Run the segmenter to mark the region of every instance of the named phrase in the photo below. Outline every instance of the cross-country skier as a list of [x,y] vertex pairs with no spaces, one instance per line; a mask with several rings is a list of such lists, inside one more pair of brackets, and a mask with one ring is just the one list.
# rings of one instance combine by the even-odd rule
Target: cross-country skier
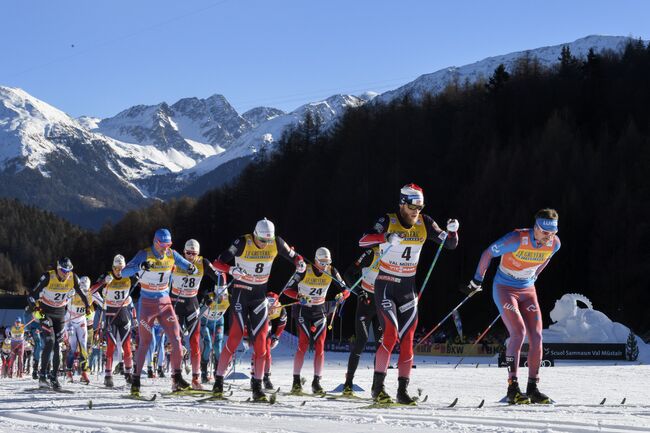
[[[90,306],[88,300],[80,288],[78,276],[72,272],[73,265],[70,259],[66,257],[58,261],[55,270],[51,270],[43,274],[34,288],[30,289],[30,295],[28,299],[29,305],[35,319],[41,322],[41,335],[44,341],[44,346],[40,360],[39,387],[57,390],[61,388],[58,378],[58,371],[61,360],[60,353],[60,347],[64,332],[64,319],[67,305],[73,292],[80,296],[83,304],[87,310]],[[51,363],[52,369],[49,376],[49,384],[46,378],[47,369]]]
[[71,383],[73,379],[73,368],[75,353],[78,351],[80,359],[81,375],[81,382],[88,384],[90,381],[88,374],[89,368],[88,362],[87,341],[88,336],[87,327],[88,318],[93,316],[93,303],[89,292],[90,284],[90,279],[86,276],[79,278],[79,286],[84,296],[91,304],[91,308],[86,308],[81,295],[74,295],[72,298],[65,316],[66,324],[66,328],[70,349],[67,356],[67,369],[66,376]]
[[11,328],[11,357],[10,364],[11,366],[16,365],[17,367],[16,374],[18,378],[22,378],[23,374],[23,356],[25,345],[25,326],[22,322],[22,318],[18,317],[15,320],[14,324]]
[[[298,273],[306,271],[306,265],[302,257],[294,252],[281,237],[276,237],[274,224],[265,218],[257,222],[254,232],[240,237],[214,261],[213,265],[217,270],[228,273],[235,278],[231,290],[231,324],[227,343],[220,357],[213,392],[216,397],[223,396],[223,376],[243,336],[244,330],[249,325],[249,338],[253,343],[256,359],[252,382],[253,388],[252,392],[254,401],[266,401],[267,397],[262,388],[262,382],[266,353],[266,344],[268,331],[267,286],[273,262],[278,254],[294,264]],[[235,266],[227,265],[234,259]]]
[[269,306],[269,331],[267,339],[266,351],[265,368],[263,380],[263,385],[266,390],[273,390],[274,388],[270,378],[271,374],[272,360],[272,350],[276,348],[279,343],[279,340],[286,326],[288,315],[286,311],[282,306],[276,293],[272,292],[267,292],[267,298]]
[[201,290],[201,282],[205,274],[217,285],[221,277],[217,274],[209,261],[199,255],[200,249],[199,241],[191,239],[185,243],[184,252],[184,258],[195,266],[195,271],[192,275],[187,271],[176,268],[172,275],[171,297],[182,331],[187,334],[189,341],[190,358],[192,367],[192,380],[191,385],[194,390],[202,390],[200,378],[201,351],[200,346],[201,325],[200,318],[200,305],[209,289],[208,284],[204,283]]
[[[546,208],[535,213],[535,223],[533,228],[519,229],[512,231],[490,245],[482,254],[473,279],[463,291],[467,293],[480,290],[487,270],[493,257],[502,257],[493,282],[493,298],[509,334],[509,339],[506,350],[506,360],[508,364],[508,382],[507,399],[513,404],[539,403],[546,404],[552,401],[538,389],[539,371],[542,358],[542,318],[535,286],[536,279],[562,245],[557,234],[559,217],[556,210]],[[527,334],[529,343],[528,362],[529,375],[526,393],[522,393],[519,386],[517,376],[521,347]]]
[[351,348],[343,391],[343,395],[348,396],[353,395],[353,379],[358,366],[361,355],[365,348],[369,338],[369,333],[371,325],[374,332],[375,341],[379,341],[382,332],[377,314],[374,295],[374,283],[379,271],[378,252],[378,246],[365,250],[361,256],[344,272],[344,280],[350,285],[361,276],[360,289],[355,289],[358,296],[355,317],[355,338]]
[[325,306],[325,302],[328,290],[333,281],[339,285],[341,290],[336,296],[337,302],[341,303],[350,295],[338,271],[332,265],[331,251],[324,247],[319,247],[315,254],[314,265],[308,265],[304,273],[296,273],[283,293],[301,303],[293,309],[294,316],[298,323],[299,337],[298,347],[294,359],[292,393],[302,394],[302,387],[300,374],[304,361],[304,357],[312,342],[314,347],[314,374],[311,386],[313,394],[324,394],[320,381],[324,364],[324,347],[327,330],[327,316]]
[[32,338],[33,342],[32,361],[32,379],[38,379],[39,363],[42,351],[43,346],[41,336],[40,322],[34,319],[30,324],[26,325],[26,329],[28,329],[31,333]]
[[121,352],[124,368],[124,375],[127,383],[132,383],[132,374],[133,360],[131,344],[131,331],[136,320],[135,311],[130,293],[133,285],[137,282],[135,277],[125,277],[122,272],[126,265],[125,257],[118,253],[113,259],[111,270],[100,276],[90,291],[103,294],[105,307],[104,320],[104,326],[107,343],[104,385],[110,388],[114,387],[113,374],[113,364],[116,347]]
[[138,331],[139,339],[131,388],[131,395],[140,396],[140,376],[152,336],[152,328],[157,317],[172,346],[172,391],[190,389],[190,384],[183,379],[181,371],[182,353],[181,334],[180,327],[169,294],[170,279],[174,265],[193,274],[197,271],[196,266],[188,261],[171,248],[172,240],[170,231],[164,228],[156,230],[153,241],[153,245],[138,252],[122,271],[123,277],[131,277],[139,272],[140,298],[139,323]]
[[[362,237],[358,244],[364,249],[378,245],[380,249],[379,273],[375,281],[375,300],[379,317],[384,330],[382,344],[377,348],[372,390],[373,399],[381,404],[393,401],[385,391],[384,382],[392,350],[399,339],[400,351],[398,362],[398,381],[397,402],[403,404],[415,404],[415,399],[409,395],[407,390],[413,361],[413,337],[418,321],[418,293],[415,286],[415,278],[421,252],[425,241],[429,240],[439,244],[443,241],[441,237],[442,230],[432,218],[420,213],[424,207],[423,190],[417,185],[411,183],[403,187],[400,192],[399,208],[397,213],[391,213],[381,217],[370,232]],[[442,246],[449,249],[455,249],[458,243],[458,220],[449,219],[446,227],[448,234]]]
[[203,344],[201,362],[201,383],[208,383],[209,379],[208,372],[208,365],[212,355],[214,362],[214,375],[216,376],[217,367],[223,344],[224,326],[224,316],[230,305],[228,292],[226,288],[226,278],[224,273],[220,285],[216,285],[214,292],[209,294],[206,300],[201,319],[201,331]]

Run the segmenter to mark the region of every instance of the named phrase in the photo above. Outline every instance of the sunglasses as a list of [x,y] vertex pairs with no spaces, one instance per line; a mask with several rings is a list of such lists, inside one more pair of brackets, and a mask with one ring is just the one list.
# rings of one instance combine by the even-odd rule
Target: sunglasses
[[72,272],[72,270],[63,268],[59,268],[59,271],[64,274],[68,274],[68,273]]
[[413,210],[422,211],[424,207],[424,205],[418,205],[410,204],[406,204],[406,205],[409,210]]
[[190,256],[194,256],[198,255],[198,252],[185,251],[185,255]]

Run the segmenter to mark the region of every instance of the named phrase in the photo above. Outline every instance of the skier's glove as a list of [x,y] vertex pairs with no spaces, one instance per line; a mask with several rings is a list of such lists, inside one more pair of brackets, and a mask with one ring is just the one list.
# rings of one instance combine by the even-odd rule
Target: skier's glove
[[188,267],[187,272],[191,275],[195,275],[199,272],[197,267],[193,264],[190,264]]
[[335,298],[336,301],[338,305],[342,305],[349,296],[350,294],[349,290],[346,289],[336,295]]
[[362,303],[366,305],[371,305],[369,304],[373,301],[372,300],[368,291],[362,289],[359,294],[358,296],[358,300]]
[[296,267],[296,273],[304,273],[306,270],[306,264],[302,256],[301,255],[297,255],[294,259],[294,263]]
[[301,294],[298,295],[298,300],[301,306],[306,306],[306,305],[311,303],[311,297],[307,295]]
[[482,282],[479,281],[475,279],[472,279],[465,287],[464,285],[460,287],[460,291],[465,294],[468,295],[472,294],[476,292],[477,293],[482,291]]
[[231,266],[231,267],[229,271],[230,275],[235,279],[239,280],[243,278],[243,277],[247,275],[247,273],[245,269],[238,265]]
[[109,284],[113,281],[113,276],[111,274],[107,274],[104,279],[104,284],[108,285]]
[[399,233],[392,233],[388,234],[388,232],[385,236],[386,242],[390,243],[392,246],[396,246],[400,244],[401,243],[403,239],[403,235]]
[[272,335],[271,337],[271,341],[270,346],[271,350],[277,347],[279,343],[279,337],[276,335]]
[[32,314],[34,319],[37,321],[43,320],[45,317],[45,316],[41,308],[37,306],[36,306],[33,311]]
[[446,228],[448,233],[453,233],[457,232],[459,228],[459,224],[458,220],[454,219],[448,219]]
[[152,267],[152,263],[151,262],[147,260],[148,261],[143,261],[140,265],[140,269],[145,271],[149,271]]

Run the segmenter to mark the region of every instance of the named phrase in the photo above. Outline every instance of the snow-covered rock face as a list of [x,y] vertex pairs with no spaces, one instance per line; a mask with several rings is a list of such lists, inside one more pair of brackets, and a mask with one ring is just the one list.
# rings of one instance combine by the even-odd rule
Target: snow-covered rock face
[[584,59],[592,47],[596,53],[606,50],[621,51],[630,38],[617,36],[588,36],[569,43],[545,47],[486,58],[477,62],[459,67],[452,66],[432,73],[423,75],[411,82],[394,90],[386,92],[378,96],[375,101],[384,103],[407,96],[407,95],[417,101],[427,94],[436,94],[442,91],[449,85],[455,82],[462,84],[466,82],[473,83],[480,79],[487,80],[499,65],[503,63],[507,71],[511,72],[520,58],[527,55],[538,60],[541,66],[548,67],[557,64],[563,47],[568,46],[573,56]]

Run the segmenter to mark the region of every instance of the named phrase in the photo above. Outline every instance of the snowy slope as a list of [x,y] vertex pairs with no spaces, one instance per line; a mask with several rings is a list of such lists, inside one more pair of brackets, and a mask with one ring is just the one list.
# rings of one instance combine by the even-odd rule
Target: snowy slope
[[261,123],[254,129],[244,134],[232,143],[227,152],[204,160],[191,169],[185,171],[182,175],[196,175],[200,176],[213,170],[225,163],[234,159],[253,155],[258,150],[262,147],[272,148],[273,144],[277,141],[288,127],[296,126],[303,122],[306,114],[310,113],[314,119],[320,123],[322,129],[326,130],[333,125],[348,108],[358,107],[367,102],[373,95],[365,95],[361,97],[350,95],[344,95],[338,94],[324,100],[305,104],[290,113],[275,116],[266,121]]
[[486,80],[492,75],[499,64],[504,64],[507,71],[512,71],[518,60],[526,55],[539,60],[541,66],[548,67],[557,64],[563,47],[568,46],[572,54],[578,58],[585,59],[591,48],[597,53],[607,50],[618,51],[622,50],[629,39],[628,37],[591,35],[566,44],[544,47],[486,58],[477,62],[459,67],[451,66],[432,73],[423,75],[411,82],[394,90],[388,91],[377,97],[375,101],[385,103],[408,95],[417,101],[427,93],[434,94],[441,92],[448,85],[454,82],[462,84],[466,82],[472,83],[481,79]]
[[[120,398],[126,389],[109,390],[99,386],[102,377],[91,376],[92,385],[68,384],[66,388],[74,391],[73,395],[35,392],[33,379],[0,379],[0,432],[32,432],[53,431],[80,432],[219,432],[238,433],[261,432],[347,432],[401,433],[442,432],[562,432],[583,433],[592,432],[625,433],[650,431],[650,367],[646,365],[566,362],[542,370],[540,388],[558,401],[555,406],[510,406],[496,402],[506,393],[506,370],[494,366],[494,360],[484,359],[478,366],[470,360],[457,369],[453,368],[457,358],[416,357],[410,388],[413,393],[420,387],[429,400],[414,408],[362,409],[366,402],[331,400],[308,397],[279,396],[277,405],[271,406],[243,402],[251,393],[241,389],[247,380],[234,381],[232,402],[197,403],[193,397],[159,398],[151,403],[134,401]],[[274,353],[273,382],[285,392],[291,385],[292,365],[291,350],[281,345]],[[326,389],[331,389],[343,382],[347,353],[327,353],[322,383]],[[356,376],[357,384],[366,390],[359,394],[367,398],[372,379],[372,356],[364,353]],[[168,379],[143,379],[143,394],[169,390],[170,383]],[[389,370],[386,383],[388,392],[394,395],[396,388],[396,370]],[[313,360],[308,354],[302,376],[310,380]],[[247,373],[247,358],[237,367]],[[446,408],[454,398],[460,398],[456,407]],[[486,405],[480,409],[476,407],[483,398]],[[116,378],[116,386],[124,383],[121,378]],[[93,401],[93,409],[88,408],[89,399]],[[598,405],[603,398],[607,398],[605,405]],[[627,397],[625,405],[618,404]]]

